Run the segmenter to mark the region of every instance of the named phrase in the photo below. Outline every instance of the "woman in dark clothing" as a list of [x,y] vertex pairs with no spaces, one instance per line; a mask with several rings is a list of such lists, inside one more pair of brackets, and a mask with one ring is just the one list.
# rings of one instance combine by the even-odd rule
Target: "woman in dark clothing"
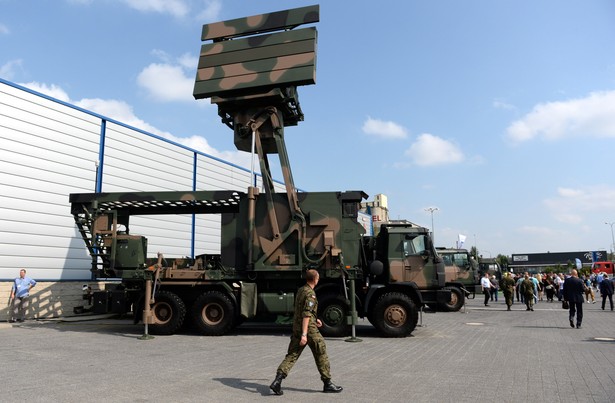
[[552,280],[550,276],[547,276],[543,281],[543,283],[547,299],[547,301],[552,302],[554,297],[555,291],[555,287]]

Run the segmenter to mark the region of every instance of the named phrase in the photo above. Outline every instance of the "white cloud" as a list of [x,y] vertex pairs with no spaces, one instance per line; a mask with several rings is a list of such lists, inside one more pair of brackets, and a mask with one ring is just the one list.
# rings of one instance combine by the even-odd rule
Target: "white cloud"
[[10,80],[14,77],[16,69],[21,67],[22,63],[22,59],[17,59],[9,61],[8,62],[1,66],[0,67],[0,77],[2,77],[8,80]]
[[538,235],[546,237],[553,237],[562,235],[556,230],[551,229],[551,228],[535,226],[523,226],[519,228],[518,227],[517,231],[522,233],[529,234]]
[[177,18],[193,17],[198,21],[204,22],[211,21],[218,19],[222,6],[220,0],[123,0],[125,4],[132,8],[141,12],[153,12],[161,14],[168,14]]
[[187,77],[186,70],[181,65],[163,64],[153,63],[143,69],[139,74],[137,78],[138,84],[150,94],[155,99],[159,101],[187,101],[194,102],[192,95],[194,84],[194,77]]
[[492,104],[494,108],[498,109],[507,110],[515,110],[516,108],[515,106],[511,104],[506,102],[505,100],[499,99],[495,99]]
[[417,139],[405,153],[405,155],[409,156],[417,166],[432,166],[458,163],[464,161],[464,156],[462,152],[456,145],[451,142],[430,134],[426,133],[420,135]]
[[587,97],[565,101],[552,102],[536,105],[531,112],[521,119],[514,122],[508,127],[506,137],[514,143],[518,143],[540,137],[550,140],[554,140],[569,137],[593,137],[597,138],[610,137],[615,137],[615,91],[592,92]]
[[43,83],[33,82],[28,83],[20,83],[19,85],[26,87],[30,89],[41,93],[57,99],[64,102],[70,102],[70,99],[68,95],[62,88],[57,86],[54,84],[48,85]]
[[172,59],[170,55],[165,51],[160,49],[153,49],[150,53],[154,56],[159,59],[165,63],[170,63]]
[[175,17],[184,17],[189,14],[190,9],[189,2],[182,0],[123,0],[130,7],[139,11],[146,12],[155,12],[163,14],[169,14]]
[[568,188],[557,188],[557,196],[543,200],[543,202],[555,219],[561,222],[572,224],[578,224],[584,222],[586,216],[591,213],[597,213],[604,212],[607,214],[615,210],[615,188],[605,185],[596,185],[578,189]]
[[178,62],[181,66],[189,71],[194,72],[197,70],[198,65],[199,57],[193,55],[189,53],[184,54],[178,58]]
[[135,115],[131,106],[123,101],[114,100],[92,99],[83,99],[75,103],[75,105],[108,117],[118,121],[160,136],[172,141],[186,146],[199,151],[246,168],[250,166],[250,154],[245,152],[236,151],[220,151],[210,146],[206,138],[196,135],[189,137],[178,137],[170,133],[160,130],[139,118]]
[[218,20],[222,6],[220,0],[204,0],[203,2],[205,6],[202,11],[197,14],[196,19],[199,21],[207,22],[214,21]]
[[73,101],[64,90],[54,84],[48,85],[35,82],[20,84],[21,85],[60,100],[74,105],[117,121],[165,138],[169,140],[186,146],[196,150],[242,167],[246,168],[250,168],[250,154],[236,150],[232,151],[221,151],[210,146],[206,138],[198,135],[194,135],[190,137],[178,137],[170,133],[160,130],[139,118],[134,113],[132,106],[123,101],[117,100],[108,100],[96,98]]
[[156,134],[161,134],[155,128],[135,116],[132,107],[124,101],[116,100],[106,100],[98,98],[85,98],[81,100],[74,102],[75,105],[85,109],[99,114],[118,121]]
[[395,139],[403,139],[407,137],[407,132],[405,128],[392,121],[384,121],[368,117],[364,123],[362,129],[364,133],[378,137],[382,138]]
[[5,35],[10,33],[10,32],[9,28],[5,25],[0,23],[0,35],[5,34]]

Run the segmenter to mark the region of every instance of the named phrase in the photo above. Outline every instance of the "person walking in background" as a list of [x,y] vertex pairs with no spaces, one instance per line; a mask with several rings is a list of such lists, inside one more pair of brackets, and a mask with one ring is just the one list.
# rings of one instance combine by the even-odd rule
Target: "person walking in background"
[[516,285],[517,299],[522,303],[524,303],[525,302],[523,293],[521,289],[522,289],[522,284],[524,280],[524,276],[523,275],[519,275],[517,280],[516,281]]
[[595,292],[599,292],[598,285],[597,287],[596,275],[595,273],[591,273],[590,276],[591,283],[593,288]]
[[545,276],[544,284],[544,288],[547,300],[547,301],[552,303],[554,298],[555,291],[555,287],[553,283],[553,281],[550,275]]
[[513,303],[515,286],[515,281],[511,277],[510,273],[506,272],[500,282],[500,288],[502,289],[503,293],[506,303],[508,312],[510,311]]
[[29,306],[30,289],[36,285],[36,281],[26,276],[26,270],[22,268],[19,273],[19,277],[15,279],[12,286],[10,299],[12,300],[11,316],[9,320],[10,324],[16,321],[22,322],[25,320],[26,312]]
[[492,275],[490,279],[491,285],[491,287],[490,291],[491,301],[493,301],[497,302],[498,300],[498,294],[499,286],[495,275]]
[[602,282],[604,277],[604,273],[600,272],[596,274],[596,287],[599,292],[601,288],[600,286]]
[[533,311],[534,299],[534,284],[530,278],[529,274],[526,272],[524,276],[524,280],[521,284],[521,292],[525,301],[526,307],[526,311]]
[[558,301],[561,301],[563,298],[563,290],[565,278],[563,273],[560,273],[558,276]]
[[609,299],[611,311],[614,311],[613,301],[614,285],[613,280],[610,279],[607,274],[604,274],[602,280],[600,284],[600,290],[602,297],[602,310],[606,309],[605,308],[606,299]]
[[532,281],[534,289],[534,305],[537,304],[538,300],[538,293],[540,284],[536,277],[536,275],[532,275],[531,277],[530,275],[530,280]]
[[321,320],[317,318],[318,303],[314,289],[319,280],[319,273],[315,270],[311,269],[306,271],[306,284],[298,290],[295,300],[292,334],[287,354],[277,370],[276,376],[269,388],[277,395],[282,395],[281,382],[288,374],[300,356],[306,345],[310,347],[323,383],[323,393],[339,393],[344,389],[332,383],[331,379],[329,358],[327,354],[325,341],[318,329],[322,324]]
[[583,317],[584,289],[585,286],[582,280],[578,278],[577,270],[573,269],[570,277],[566,278],[563,284],[563,299],[569,303],[569,325],[574,328],[574,323],[575,315],[576,313],[576,328],[581,330],[582,321]]
[[595,297],[591,281],[589,277],[590,276],[585,275],[583,280],[586,287],[585,292],[585,297],[588,304],[591,296],[591,299],[592,303],[595,303]]
[[482,279],[481,277],[481,283],[482,291],[484,295],[484,304],[487,308],[490,305],[488,305],[491,293],[491,283],[488,272],[487,271]]

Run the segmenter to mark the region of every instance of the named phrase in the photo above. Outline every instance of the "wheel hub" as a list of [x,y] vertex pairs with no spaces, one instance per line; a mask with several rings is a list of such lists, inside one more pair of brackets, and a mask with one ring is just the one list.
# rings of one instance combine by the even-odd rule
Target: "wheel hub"
[[153,310],[156,318],[159,323],[163,324],[169,321],[172,315],[172,310],[168,304],[162,303],[156,303]]
[[220,305],[214,303],[206,304],[203,309],[202,314],[204,322],[210,325],[215,325],[219,323],[223,320],[224,316],[224,312]]
[[333,324],[333,325],[341,323],[341,322],[344,318],[344,314],[342,310],[338,307],[334,306],[331,306],[325,311],[323,316],[325,320],[328,324]]
[[407,314],[405,310],[402,306],[398,305],[391,305],[386,309],[385,314],[385,319],[391,326],[398,327],[402,325],[406,322],[407,318]]

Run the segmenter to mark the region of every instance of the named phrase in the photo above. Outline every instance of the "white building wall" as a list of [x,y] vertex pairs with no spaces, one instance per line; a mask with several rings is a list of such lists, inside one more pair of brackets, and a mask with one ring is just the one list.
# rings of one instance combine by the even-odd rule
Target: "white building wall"
[[[212,190],[245,190],[252,180],[249,171],[112,120],[30,91],[0,79],[0,282],[16,278],[20,267],[27,268],[29,276],[39,281],[90,280],[90,258],[70,214],[69,193],[92,193],[96,190],[97,165],[99,161],[102,177],[99,189],[104,192],[139,191]],[[148,236],[148,255],[153,256],[160,251],[167,257],[191,256],[192,216],[157,216],[153,217],[132,217],[130,232]],[[218,215],[195,217],[195,254],[220,252],[220,221]],[[103,122],[105,127],[103,156],[99,155]],[[276,182],[276,191],[285,192],[284,186]]]
[[99,119],[28,92],[0,82],[0,279],[15,278],[18,274],[18,267],[28,268],[28,275],[43,280],[57,280],[89,278],[88,265],[83,263],[89,261],[86,251],[76,238],[77,234],[68,203],[68,194],[72,192],[93,192],[95,182],[95,162],[98,155]]

